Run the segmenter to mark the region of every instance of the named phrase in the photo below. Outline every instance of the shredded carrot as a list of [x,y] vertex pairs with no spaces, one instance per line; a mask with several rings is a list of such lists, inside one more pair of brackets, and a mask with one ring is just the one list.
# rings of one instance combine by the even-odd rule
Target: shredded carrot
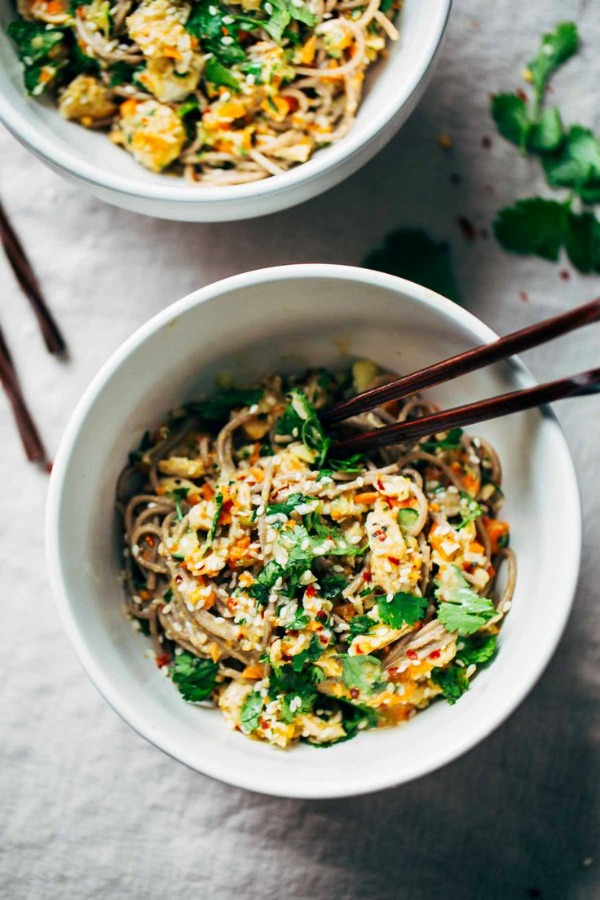
[[469,551],[473,553],[479,554],[483,554],[485,552],[485,548],[477,541],[472,541],[469,545]]
[[264,678],[264,669],[262,665],[258,664],[253,664],[246,666],[241,675],[245,678],[255,680]]
[[135,115],[137,108],[138,103],[135,99],[131,98],[121,104],[120,108],[120,112],[121,116],[127,116],[127,117]]
[[214,495],[214,491],[212,487],[208,483],[204,482],[200,488],[200,492],[204,500],[211,500]]
[[478,477],[471,472],[468,471],[463,475],[462,480],[463,485],[466,491],[473,496],[476,496],[479,491],[480,487],[480,481]]
[[483,517],[483,523],[490,541],[491,549],[492,553],[497,553],[499,550],[499,540],[501,538],[509,533],[509,524],[500,520]]
[[357,503],[369,505],[375,503],[380,496],[379,492],[375,491],[367,491],[354,495],[354,499]]

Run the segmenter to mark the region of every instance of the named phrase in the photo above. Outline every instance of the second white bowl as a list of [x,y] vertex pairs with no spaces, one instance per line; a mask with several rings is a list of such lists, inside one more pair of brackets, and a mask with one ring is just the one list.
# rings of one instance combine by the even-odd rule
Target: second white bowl
[[365,95],[352,131],[339,142],[318,152],[311,160],[281,175],[245,185],[222,187],[204,187],[189,184],[182,178],[153,174],[136,163],[130,155],[111,144],[105,134],[88,130],[62,118],[51,103],[32,100],[24,92],[21,72],[13,46],[6,34],[6,26],[14,16],[12,0],[0,0],[0,119],[16,138],[62,175],[84,186],[101,199],[135,212],[174,220],[204,222],[244,219],[278,211],[309,199],[339,183],[354,172],[381,149],[409,116],[420,98],[433,71],[433,64],[443,36],[452,0],[406,0],[400,17],[401,39],[389,48],[389,57],[368,72]]

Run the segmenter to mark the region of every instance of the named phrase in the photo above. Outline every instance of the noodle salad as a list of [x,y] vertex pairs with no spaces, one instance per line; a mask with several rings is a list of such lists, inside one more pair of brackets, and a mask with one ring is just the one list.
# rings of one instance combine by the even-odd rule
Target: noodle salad
[[[502,501],[500,462],[492,446],[457,429],[405,446],[335,460],[317,410],[391,378],[364,359],[345,372],[312,371],[302,377],[272,376],[256,389],[223,388],[214,397],[174,410],[165,425],[145,437],[120,477],[117,494],[124,525],[124,580],[127,614],[152,638],[157,664],[190,703],[213,700],[230,726],[248,736],[284,748],[301,741],[324,747],[353,737],[361,730],[404,722],[440,695],[454,704],[468,688],[475,673],[495,656],[500,622],[510,607],[517,572],[507,524],[497,517]],[[417,395],[348,420],[339,431],[366,430],[425,414],[433,408]],[[495,574],[504,561],[507,568],[500,587]]]
[[19,18],[7,27],[23,66],[25,89],[34,97],[50,92],[63,116],[88,128],[108,129],[111,140],[131,154],[138,163],[157,173],[167,170],[206,185],[243,184],[276,175],[308,160],[316,150],[339,140],[351,129],[359,105],[366,68],[383,53],[387,40],[400,37],[393,21],[401,0],[198,0],[83,0],[18,0]]

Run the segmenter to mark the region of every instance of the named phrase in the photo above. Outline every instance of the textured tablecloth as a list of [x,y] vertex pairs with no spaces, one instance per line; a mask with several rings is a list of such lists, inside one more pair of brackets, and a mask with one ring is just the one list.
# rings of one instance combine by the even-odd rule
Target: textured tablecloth
[[[25,464],[4,396],[0,394],[1,576],[0,662],[3,684],[0,700],[0,896],[9,900],[93,900],[207,898],[256,900],[407,897],[416,900],[486,900],[592,898],[600,896],[598,839],[598,658],[600,586],[597,574],[600,485],[597,462],[600,439],[600,407],[594,398],[574,401],[557,408],[579,471],[585,518],[585,546],[581,578],[573,615],[556,656],[538,686],[505,725],[465,757],[416,783],[372,796],[328,802],[274,800],[227,787],[186,770],[138,737],[105,704],[80,668],[56,617],[45,570],[42,526],[47,477]],[[598,127],[600,8],[598,1],[457,0],[437,74],[412,119],[390,145],[360,173],[326,195],[296,209],[259,220],[217,225],[184,225],[138,217],[102,204],[54,175],[4,133],[0,134],[0,194],[25,242],[71,347],[71,359],[61,364],[44,352],[38,331],[6,265],[0,260],[0,316],[36,417],[53,452],[81,391],[111,352],[149,316],[191,290],[224,276],[265,265],[309,261],[360,263],[368,250],[393,227],[417,225],[451,241],[459,285],[468,307],[500,331],[511,330],[600,293],[599,279],[559,276],[560,266],[505,255],[490,238],[467,242],[456,222],[461,214],[486,230],[498,206],[543,188],[536,162],[526,160],[494,134],[488,115],[489,92],[513,86],[541,31],[570,16],[579,21],[585,42],[583,50],[555,79],[555,91],[567,119]],[[546,378],[600,364],[598,331],[590,329],[527,356],[537,376]],[[440,132],[452,136],[453,148],[446,152],[437,144]]]

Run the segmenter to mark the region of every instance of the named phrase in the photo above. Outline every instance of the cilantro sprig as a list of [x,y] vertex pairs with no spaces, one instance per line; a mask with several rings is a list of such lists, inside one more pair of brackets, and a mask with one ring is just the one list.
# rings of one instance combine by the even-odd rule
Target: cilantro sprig
[[377,604],[380,620],[392,628],[399,629],[406,625],[414,625],[423,618],[429,603],[425,598],[405,592],[397,592],[388,599],[388,595],[377,595]]
[[436,597],[439,601],[438,614],[438,619],[449,632],[456,632],[462,636],[469,636],[485,625],[495,614],[495,609],[492,601],[475,593],[471,588],[459,569],[455,566],[450,566],[436,582]]
[[316,411],[306,395],[301,390],[292,389],[288,395],[287,402],[277,424],[277,433],[290,436],[297,440],[301,440],[308,449],[316,453],[316,463],[320,468],[324,464],[331,441],[325,433]]
[[174,657],[173,663],[168,667],[172,680],[177,686],[184,699],[190,702],[199,702],[208,698],[215,688],[218,669],[217,663],[207,659],[201,659],[188,652],[184,652]]
[[569,189],[571,195],[564,201],[537,197],[519,199],[513,205],[500,210],[493,225],[495,236],[504,249],[522,255],[535,255],[556,263],[563,249],[574,267],[583,273],[600,273],[600,223],[592,212],[582,207],[600,202],[600,141],[591,130],[575,124],[565,131],[559,110],[555,107],[543,109],[550,78],[558,69],[578,51],[580,35],[574,22],[561,22],[554,31],[543,35],[540,53],[527,65],[526,76],[532,87],[532,98],[530,102],[523,92],[498,94],[492,99],[491,112],[500,133],[526,153],[539,155],[549,187]]

